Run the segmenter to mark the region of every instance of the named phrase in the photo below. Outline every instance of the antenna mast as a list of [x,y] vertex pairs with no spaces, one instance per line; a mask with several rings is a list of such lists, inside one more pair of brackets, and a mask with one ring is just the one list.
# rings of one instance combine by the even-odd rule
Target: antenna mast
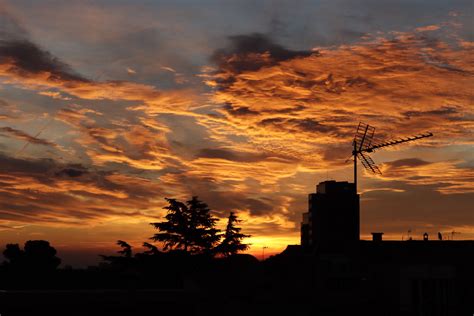
[[403,143],[410,142],[433,136],[431,132],[410,137],[387,141],[373,145],[372,142],[374,135],[375,129],[376,128],[367,124],[360,122],[357,128],[353,143],[353,149],[352,153],[354,165],[354,181],[355,191],[357,194],[357,158],[359,158],[365,169],[375,174],[381,174],[380,170],[372,159],[367,153],[371,153],[378,149],[396,145]]

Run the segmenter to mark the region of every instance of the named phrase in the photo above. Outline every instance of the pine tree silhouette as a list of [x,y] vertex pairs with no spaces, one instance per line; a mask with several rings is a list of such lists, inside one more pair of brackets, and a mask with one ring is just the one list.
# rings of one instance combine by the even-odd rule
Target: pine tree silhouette
[[123,248],[121,249],[123,250],[118,251],[118,253],[123,255],[123,256],[127,258],[131,258],[132,256],[132,246],[127,243],[127,242],[120,240],[118,240],[116,244]]
[[149,255],[156,255],[160,253],[160,252],[157,247],[147,242],[144,242],[143,245],[143,247],[147,248],[149,250],[144,251],[144,254]]
[[192,199],[185,202],[187,203],[190,215],[190,236],[192,241],[191,246],[191,253],[210,253],[221,238],[218,234],[221,230],[214,228],[218,219],[211,215],[208,205],[199,200],[195,195]]
[[232,212],[231,212],[228,218],[228,222],[226,228],[223,241],[216,247],[216,251],[221,254],[227,257],[236,254],[240,251],[244,251],[249,248],[249,244],[243,244],[242,239],[250,237],[252,235],[247,235],[240,233],[241,228],[234,226],[242,221]]
[[169,205],[163,208],[167,210],[167,213],[165,217],[166,221],[154,223],[149,223],[161,232],[155,234],[151,239],[155,241],[164,242],[163,250],[181,249],[188,253],[189,239],[189,227],[188,211],[185,204],[174,199],[166,199]]
[[210,253],[220,238],[219,234],[219,230],[214,227],[218,219],[213,216],[207,204],[200,200],[195,196],[185,204],[174,199],[166,199],[170,204],[164,208],[169,211],[165,217],[166,221],[154,223],[150,224],[160,231],[150,238],[155,241],[164,242],[164,251],[178,249],[193,254],[206,253]]

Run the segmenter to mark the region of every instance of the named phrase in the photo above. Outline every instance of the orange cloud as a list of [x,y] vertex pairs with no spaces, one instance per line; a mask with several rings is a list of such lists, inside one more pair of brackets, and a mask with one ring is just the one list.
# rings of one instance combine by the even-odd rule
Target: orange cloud
[[[376,132],[379,141],[397,135],[408,135],[428,130],[435,132],[436,138],[425,143],[440,146],[451,144],[471,144],[474,125],[472,105],[473,49],[465,45],[450,45],[440,40],[433,41],[411,33],[399,33],[391,39],[380,38],[366,42],[332,48],[320,48],[310,56],[299,56],[276,63],[272,62],[256,69],[248,69],[240,64],[238,70],[230,66],[221,66],[215,75],[206,75],[206,82],[216,88],[213,98],[216,103],[227,104],[220,112],[228,123],[212,135],[223,142],[235,135],[245,135],[247,143],[252,143],[256,149],[264,147],[289,148],[307,166],[312,164],[309,153],[313,151],[324,153],[326,148],[333,146],[349,146],[354,132],[354,126],[360,119],[380,128]],[[260,58],[264,61],[271,59],[268,52],[246,53],[252,65],[254,58]],[[202,118],[203,124],[211,125],[210,121],[217,118]],[[237,61],[232,53],[228,63],[232,65]],[[239,62],[246,59],[240,55]],[[323,165],[331,164],[330,160]]]
[[440,28],[440,26],[436,25],[427,25],[429,26],[419,27],[415,29],[417,32],[421,32],[432,31],[439,30]]
[[67,99],[68,97],[60,96],[58,92],[40,91],[44,89],[55,89],[72,96],[87,100],[99,100],[104,99],[109,100],[136,101],[145,103],[159,113],[158,109],[168,112],[182,111],[194,103],[189,93],[160,91],[150,85],[125,81],[114,81],[98,82],[87,79],[77,74],[66,64],[28,40],[1,40],[0,45],[0,77],[4,77],[3,82],[7,84],[13,84],[34,90],[40,90],[39,93],[53,97]]
[[395,161],[389,162],[381,164],[382,175],[381,180],[402,181],[408,184],[415,185],[424,185],[428,186],[433,185],[437,187],[437,191],[444,194],[467,193],[474,193],[474,168],[470,167],[463,167],[458,165],[463,161],[451,161],[435,162],[431,163],[420,159],[403,159]]
[[54,225],[89,225],[107,220],[117,219],[133,215],[135,219],[145,220],[150,217],[146,213],[156,215],[156,210],[160,210],[164,200],[155,196],[161,193],[161,187],[148,179],[123,175],[87,168],[77,165],[62,165],[49,160],[21,160],[0,156],[3,165],[0,180],[1,185],[0,194],[2,198],[0,204],[0,213],[3,221],[23,223],[48,223]]
[[40,91],[39,94],[41,95],[48,96],[54,99],[62,100],[67,101],[71,100],[71,98],[70,97],[66,97],[62,95],[62,94],[58,92],[48,91]]

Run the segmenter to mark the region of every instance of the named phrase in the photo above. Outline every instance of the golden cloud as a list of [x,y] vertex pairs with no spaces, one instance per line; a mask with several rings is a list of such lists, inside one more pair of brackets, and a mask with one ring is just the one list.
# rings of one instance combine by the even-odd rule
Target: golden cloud
[[435,186],[437,191],[444,194],[467,193],[474,193],[474,168],[470,167],[461,167],[462,161],[447,161],[430,163],[419,159],[402,159],[396,161],[388,162],[381,165],[382,174],[381,179],[395,181],[402,181],[411,185],[418,185]]

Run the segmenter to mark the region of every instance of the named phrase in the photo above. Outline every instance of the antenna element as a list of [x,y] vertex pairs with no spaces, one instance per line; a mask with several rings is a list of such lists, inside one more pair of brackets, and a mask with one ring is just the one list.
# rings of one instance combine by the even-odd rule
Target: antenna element
[[410,142],[433,136],[431,132],[426,133],[409,137],[386,141],[378,144],[372,144],[375,131],[375,127],[369,125],[364,123],[360,122],[357,128],[353,141],[353,149],[352,153],[354,165],[354,180],[355,190],[357,194],[357,158],[360,159],[365,169],[375,174],[381,174],[380,170],[372,159],[368,154],[385,147],[394,146],[403,143]]

